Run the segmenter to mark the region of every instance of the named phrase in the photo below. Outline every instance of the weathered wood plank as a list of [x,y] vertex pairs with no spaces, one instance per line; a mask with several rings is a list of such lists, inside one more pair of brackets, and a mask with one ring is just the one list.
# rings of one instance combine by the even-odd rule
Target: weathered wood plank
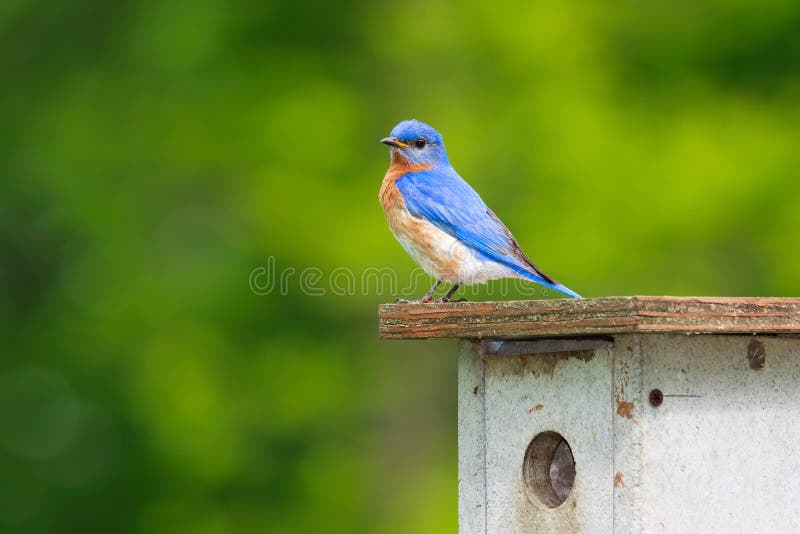
[[379,305],[379,334],[385,339],[464,338],[472,339],[495,338],[528,338],[562,336],[603,335],[643,332],[704,333],[800,333],[800,298],[654,297],[642,296],[573,299],[489,302],[407,304],[395,303]]

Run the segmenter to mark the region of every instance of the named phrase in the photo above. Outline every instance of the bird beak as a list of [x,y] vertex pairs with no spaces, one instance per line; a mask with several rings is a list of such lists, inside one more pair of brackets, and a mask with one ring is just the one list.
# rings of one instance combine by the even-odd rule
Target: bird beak
[[399,148],[404,148],[408,146],[407,144],[402,142],[395,137],[388,137],[381,139],[381,143],[391,146]]

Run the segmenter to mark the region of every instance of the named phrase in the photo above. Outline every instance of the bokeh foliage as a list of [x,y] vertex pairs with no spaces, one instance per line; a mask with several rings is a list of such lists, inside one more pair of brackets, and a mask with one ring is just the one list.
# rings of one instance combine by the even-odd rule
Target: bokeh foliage
[[375,2],[7,0],[0,5],[0,336],[0,532],[454,532],[456,520],[455,365],[451,343],[383,343],[376,340],[375,305],[393,296],[376,290],[320,297],[302,293],[295,273],[286,294],[255,295],[247,284],[252,271],[274,256],[278,269],[319,267],[328,291],[333,270],[393,266],[403,281],[415,268],[387,231],[376,197],[388,154],[376,141],[404,117],[428,121],[444,134],[451,160],[515,233],[526,251],[549,273],[586,296],[634,294],[797,295],[800,276],[800,3],[788,1],[624,2]]

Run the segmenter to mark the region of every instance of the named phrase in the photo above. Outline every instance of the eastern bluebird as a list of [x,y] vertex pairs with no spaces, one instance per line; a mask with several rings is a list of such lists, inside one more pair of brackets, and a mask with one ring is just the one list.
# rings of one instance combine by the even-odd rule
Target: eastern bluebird
[[379,198],[392,233],[409,254],[436,282],[420,300],[406,302],[429,302],[438,286],[444,281],[454,284],[440,301],[447,302],[460,285],[484,283],[490,280],[508,278],[531,280],[574,298],[581,298],[578,294],[550,278],[524,254],[510,231],[486,205],[477,193],[459,176],[448,160],[441,135],[429,125],[415,120],[408,120],[399,123],[381,142],[390,146],[391,164],[382,182]]

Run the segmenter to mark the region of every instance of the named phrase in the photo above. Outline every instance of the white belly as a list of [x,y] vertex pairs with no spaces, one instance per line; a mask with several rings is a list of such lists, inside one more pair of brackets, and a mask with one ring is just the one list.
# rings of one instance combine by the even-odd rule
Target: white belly
[[450,283],[456,283],[468,285],[485,283],[490,280],[505,278],[522,278],[516,273],[507,267],[492,261],[481,258],[472,249],[453,237],[426,221],[421,224],[424,235],[422,239],[415,235],[402,235],[393,232],[395,236],[401,245],[426,273],[435,278]]

